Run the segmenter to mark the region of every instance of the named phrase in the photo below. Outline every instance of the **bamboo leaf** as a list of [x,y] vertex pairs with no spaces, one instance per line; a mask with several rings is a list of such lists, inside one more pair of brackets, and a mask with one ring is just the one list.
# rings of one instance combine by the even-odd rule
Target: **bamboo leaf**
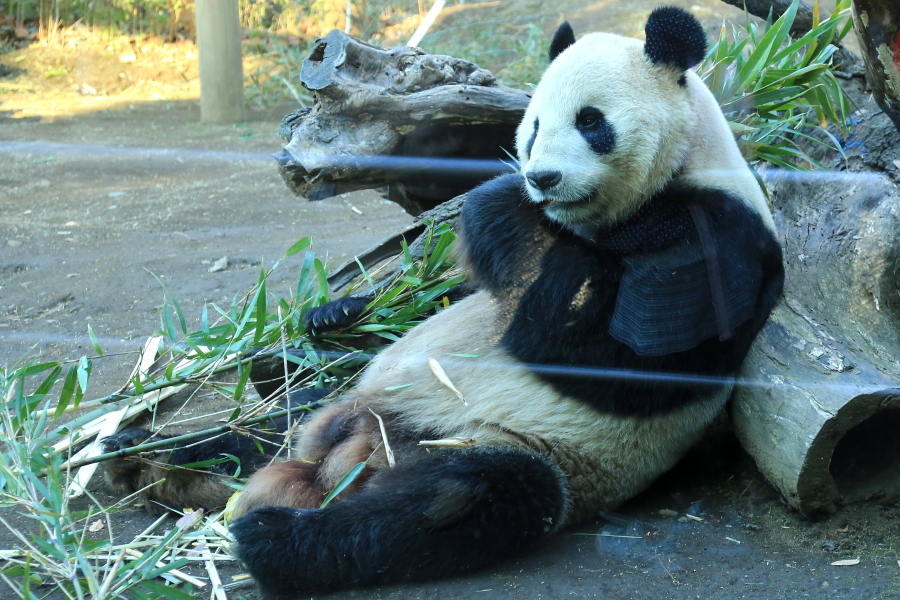
[[[155,273],[150,272],[162,289],[163,289],[165,298],[164,303],[164,307],[170,305],[178,319],[181,331],[185,336],[187,333],[187,327],[185,318],[178,302],[170,292],[167,287]],[[177,334],[175,335],[170,335],[171,340],[177,340]],[[174,331],[174,325],[170,328]]]
[[317,305],[320,306],[326,303],[330,300],[329,291],[329,285],[327,279],[327,271],[323,263],[319,259],[315,259],[313,264],[315,269],[318,284]]
[[246,364],[239,362],[237,362],[239,378],[233,396],[233,400],[236,402],[241,402],[242,397],[252,369],[252,360]]
[[208,318],[208,304],[204,303],[201,314],[201,331],[208,337],[210,333]]
[[258,293],[256,297],[256,323],[254,339],[254,344],[258,344],[262,338],[264,333],[265,327],[267,323],[267,298],[266,277],[265,273],[261,268],[260,280],[258,286]]
[[[173,600],[196,600],[195,596],[171,586],[166,585],[151,579],[146,579],[139,584],[155,598],[164,597]],[[172,566],[159,573],[160,575],[176,567]],[[173,565],[180,561],[169,563]],[[152,573],[160,570],[155,569]]]
[[284,257],[289,257],[294,255],[308,248],[312,245],[311,238],[305,237],[299,240],[294,244],[285,252]]
[[360,462],[350,469],[346,475],[340,480],[324,499],[319,509],[326,507],[330,502],[353,482],[362,472],[366,466],[366,462]]
[[82,357],[79,361],[77,371],[79,386],[82,392],[86,392],[87,390],[88,381],[92,367],[92,362],[85,357]]
[[103,356],[103,352],[90,324],[88,326],[88,335],[95,353],[99,356]]
[[64,411],[71,401],[73,397],[77,383],[77,365],[71,365],[66,374],[61,391],[58,406],[62,406]]

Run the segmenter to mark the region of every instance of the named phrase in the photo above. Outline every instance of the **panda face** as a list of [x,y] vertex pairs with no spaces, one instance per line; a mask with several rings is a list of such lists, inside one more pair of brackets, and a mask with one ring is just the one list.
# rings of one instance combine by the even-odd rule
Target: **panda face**
[[517,147],[528,194],[533,201],[542,205],[549,218],[568,226],[610,223],[626,217],[665,185],[686,157],[688,133],[693,124],[688,86],[681,71],[667,64],[659,65],[646,58],[643,42],[610,34],[590,34],[566,49],[554,59],[541,80],[517,133]]

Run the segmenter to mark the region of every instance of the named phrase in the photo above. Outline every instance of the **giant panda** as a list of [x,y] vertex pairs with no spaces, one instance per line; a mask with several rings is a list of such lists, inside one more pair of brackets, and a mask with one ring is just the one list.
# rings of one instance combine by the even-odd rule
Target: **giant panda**
[[[726,404],[740,363],[780,294],[783,278],[781,251],[764,197],[711,93],[691,70],[707,52],[704,31],[687,11],[665,6],[648,16],[645,42],[600,32],[576,39],[568,23],[558,28],[550,47],[550,63],[518,128],[516,141],[521,173],[500,176],[471,191],[460,216],[459,255],[478,291],[423,322],[372,360],[353,389],[315,413],[294,438],[292,460],[271,463],[251,476],[235,507],[234,551],[269,598],[291,598],[345,587],[443,577],[485,567],[521,552],[567,526],[589,518],[634,496],[677,462]],[[194,478],[167,487],[155,501],[212,504],[211,481]],[[325,496],[359,461],[367,464],[361,475],[327,507],[319,508]],[[168,459],[175,464],[201,459],[198,448],[175,450]],[[141,436],[127,431],[107,441],[111,448]],[[421,446],[422,440],[460,440],[459,447]],[[386,436],[397,463],[390,465],[383,440]],[[435,374],[436,361],[455,390]],[[318,315],[342,313],[332,305]]]

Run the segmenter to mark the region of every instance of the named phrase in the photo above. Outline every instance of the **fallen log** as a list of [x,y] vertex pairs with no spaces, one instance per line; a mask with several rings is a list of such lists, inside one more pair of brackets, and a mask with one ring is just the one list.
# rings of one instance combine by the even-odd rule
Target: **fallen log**
[[462,193],[484,181],[511,169],[505,150],[514,154],[514,134],[531,94],[498,84],[491,73],[467,61],[447,56],[430,55],[417,48],[402,47],[387,49],[370,45],[336,30],[319,40],[303,63],[300,80],[314,94],[315,106],[288,114],[280,132],[289,142],[278,158],[280,172],[290,190],[313,201],[360,189],[383,188],[386,196],[414,216]]
[[786,280],[783,300],[776,308],[745,362],[731,409],[732,423],[743,446],[754,458],[761,471],[791,506],[809,516],[832,512],[840,505],[871,500],[894,502],[900,500],[900,358],[900,191],[885,177],[876,173],[794,174],[782,172],[766,176],[785,253]]

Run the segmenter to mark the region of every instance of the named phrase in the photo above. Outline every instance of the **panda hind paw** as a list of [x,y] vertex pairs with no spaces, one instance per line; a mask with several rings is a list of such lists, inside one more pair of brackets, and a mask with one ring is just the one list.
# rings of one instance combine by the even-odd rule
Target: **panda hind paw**
[[113,435],[102,438],[103,452],[114,452],[123,450],[137,446],[141,444],[153,435],[149,430],[136,427],[130,427],[120,431]]
[[314,561],[304,561],[303,550],[304,525],[308,517],[319,511],[310,509],[300,509],[277,506],[270,506],[256,509],[238,519],[231,524],[230,531],[235,540],[234,553],[261,587],[265,598],[279,598],[295,594],[311,584],[312,590],[321,586],[323,582],[313,583],[320,578],[313,575],[316,571]]

